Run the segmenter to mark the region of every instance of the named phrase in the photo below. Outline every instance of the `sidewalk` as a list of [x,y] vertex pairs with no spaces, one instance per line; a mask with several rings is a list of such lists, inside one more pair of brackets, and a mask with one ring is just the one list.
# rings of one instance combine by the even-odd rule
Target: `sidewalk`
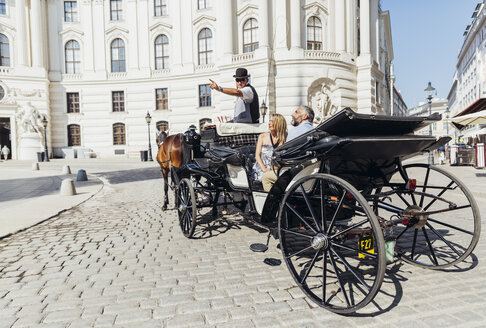
[[[7,236],[35,225],[57,215],[61,212],[76,206],[90,198],[101,190],[104,185],[103,178],[94,175],[105,172],[122,171],[127,169],[154,166],[158,164],[153,162],[143,162],[125,159],[121,160],[103,160],[93,159],[85,160],[79,159],[73,160],[55,159],[48,162],[39,163],[40,171],[32,171],[32,161],[0,161],[0,238]],[[72,179],[75,184],[77,195],[71,196],[61,196],[59,190],[63,179]],[[79,169],[85,169],[88,175],[88,181],[76,182],[76,174]],[[62,169],[64,165],[70,165],[72,175],[62,175]]]

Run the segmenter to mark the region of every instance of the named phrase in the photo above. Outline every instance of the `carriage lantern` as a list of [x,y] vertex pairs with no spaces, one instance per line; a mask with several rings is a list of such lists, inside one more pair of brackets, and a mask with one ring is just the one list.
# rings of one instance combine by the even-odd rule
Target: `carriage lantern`
[[266,104],[264,99],[263,101],[259,110],[260,110],[260,113],[263,117],[263,121],[262,121],[264,124],[265,120],[265,116],[267,113],[268,106],[267,108]]
[[41,121],[44,128],[44,136],[45,148],[45,152],[44,161],[47,162],[49,161],[48,147],[47,144],[47,127],[48,123],[47,116],[43,116],[43,117],[42,121]]
[[[432,101],[435,89],[431,84],[431,83],[429,80],[427,88],[423,90],[426,92],[429,108],[429,117],[432,113],[431,114],[432,105]],[[430,151],[429,150],[428,163],[431,165],[435,164],[434,163],[433,153]],[[429,135],[432,136],[432,125],[429,125]]]
[[148,156],[147,160],[149,161],[153,161],[151,145],[150,136],[150,125],[152,118],[148,111],[147,110],[147,114],[145,117],[146,123],[147,121],[148,129]]

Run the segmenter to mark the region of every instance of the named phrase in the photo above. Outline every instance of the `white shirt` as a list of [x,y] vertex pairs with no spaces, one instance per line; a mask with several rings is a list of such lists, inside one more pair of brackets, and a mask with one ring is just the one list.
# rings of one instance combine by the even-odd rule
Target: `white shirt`
[[252,123],[252,120],[250,108],[250,104],[252,103],[254,96],[252,89],[248,86],[246,86],[240,89],[242,93],[242,97],[237,97],[234,110],[234,117],[233,121],[240,123]]

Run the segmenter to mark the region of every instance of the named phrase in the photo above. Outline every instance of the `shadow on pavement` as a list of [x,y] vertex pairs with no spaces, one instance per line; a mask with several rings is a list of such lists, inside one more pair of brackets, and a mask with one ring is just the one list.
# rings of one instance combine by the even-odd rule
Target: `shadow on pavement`
[[108,180],[109,184],[119,184],[133,182],[143,181],[148,180],[161,179],[162,177],[159,167],[151,167],[149,168],[145,168],[126,170],[107,172],[96,173],[95,176],[100,176]]

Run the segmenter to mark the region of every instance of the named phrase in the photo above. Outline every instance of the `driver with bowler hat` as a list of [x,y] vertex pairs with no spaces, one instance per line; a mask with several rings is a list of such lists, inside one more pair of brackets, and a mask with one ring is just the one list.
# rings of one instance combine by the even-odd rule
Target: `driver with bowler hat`
[[237,68],[234,76],[236,84],[236,88],[219,87],[217,83],[210,79],[211,83],[210,88],[231,96],[236,96],[237,98],[234,109],[234,118],[229,122],[240,123],[259,123],[259,104],[258,95],[254,87],[250,85],[248,81],[249,76],[247,69],[243,68]]

